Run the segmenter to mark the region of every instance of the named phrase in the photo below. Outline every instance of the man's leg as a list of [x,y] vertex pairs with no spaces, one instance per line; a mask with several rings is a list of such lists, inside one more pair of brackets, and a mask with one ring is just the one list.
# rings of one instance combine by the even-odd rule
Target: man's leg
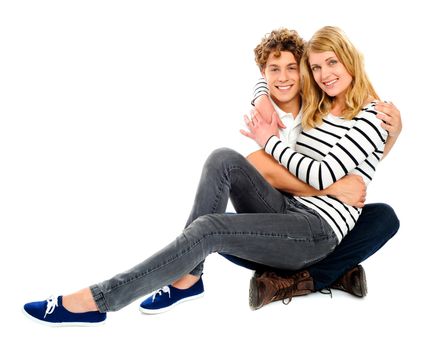
[[354,229],[346,235],[334,252],[319,262],[307,268],[314,281],[314,285],[316,290],[328,288],[342,276],[347,271],[358,265],[376,252],[389,240],[395,235],[399,228],[399,221],[393,209],[389,205],[382,203],[366,204]]
[[[326,288],[341,289],[357,296],[364,296],[366,292],[366,284],[364,271],[359,264],[380,249],[399,230],[399,221],[393,209],[388,204],[368,204],[364,208],[354,228],[341,242],[332,253],[320,261],[307,267],[303,270],[293,273],[279,272],[272,269],[264,273],[262,268],[251,280],[250,295],[258,296],[254,299],[250,298],[250,304],[252,308],[259,308],[272,301],[290,298],[294,296],[303,295]],[[236,261],[239,265],[243,265],[243,261]],[[268,290],[267,294],[262,294],[262,290]],[[244,265],[250,268],[249,264]]]

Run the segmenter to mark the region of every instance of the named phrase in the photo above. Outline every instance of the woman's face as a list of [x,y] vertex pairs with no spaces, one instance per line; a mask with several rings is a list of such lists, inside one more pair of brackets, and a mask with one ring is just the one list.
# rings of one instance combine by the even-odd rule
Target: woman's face
[[320,52],[316,52],[310,51],[309,58],[309,64],[314,78],[319,87],[327,94],[332,97],[340,97],[344,96],[347,89],[350,85],[353,79],[344,66],[340,61],[334,52],[330,51]]

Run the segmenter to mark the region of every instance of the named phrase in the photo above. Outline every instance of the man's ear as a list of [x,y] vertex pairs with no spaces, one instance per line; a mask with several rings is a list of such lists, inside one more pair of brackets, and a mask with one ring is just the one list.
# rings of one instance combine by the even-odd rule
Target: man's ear
[[265,69],[267,68],[262,68],[261,70],[261,74],[264,79],[266,80]]

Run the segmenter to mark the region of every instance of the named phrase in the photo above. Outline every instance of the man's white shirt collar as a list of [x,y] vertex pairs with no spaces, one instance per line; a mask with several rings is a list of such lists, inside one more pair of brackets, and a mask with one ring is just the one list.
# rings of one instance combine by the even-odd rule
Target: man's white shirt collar
[[291,112],[289,113],[285,112],[279,108],[275,102],[270,98],[270,100],[276,112],[281,120],[284,121],[289,118],[293,118],[293,122],[292,126],[293,128],[301,124],[302,118],[302,109],[300,109],[295,119]]

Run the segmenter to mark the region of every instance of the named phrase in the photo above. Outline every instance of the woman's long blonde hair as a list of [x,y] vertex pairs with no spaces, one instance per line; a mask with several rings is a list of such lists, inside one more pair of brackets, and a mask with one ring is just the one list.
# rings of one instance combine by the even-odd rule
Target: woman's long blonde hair
[[323,118],[329,113],[333,106],[334,98],[327,95],[315,82],[309,62],[309,52],[322,52],[333,51],[352,77],[352,81],[346,92],[345,108],[342,117],[346,119],[351,119],[357,115],[369,98],[378,99],[379,98],[367,76],[364,68],[363,57],[340,29],[336,27],[326,26],[317,31],[306,45],[300,64],[303,98],[303,114],[302,125],[304,129],[312,128],[321,124]]

